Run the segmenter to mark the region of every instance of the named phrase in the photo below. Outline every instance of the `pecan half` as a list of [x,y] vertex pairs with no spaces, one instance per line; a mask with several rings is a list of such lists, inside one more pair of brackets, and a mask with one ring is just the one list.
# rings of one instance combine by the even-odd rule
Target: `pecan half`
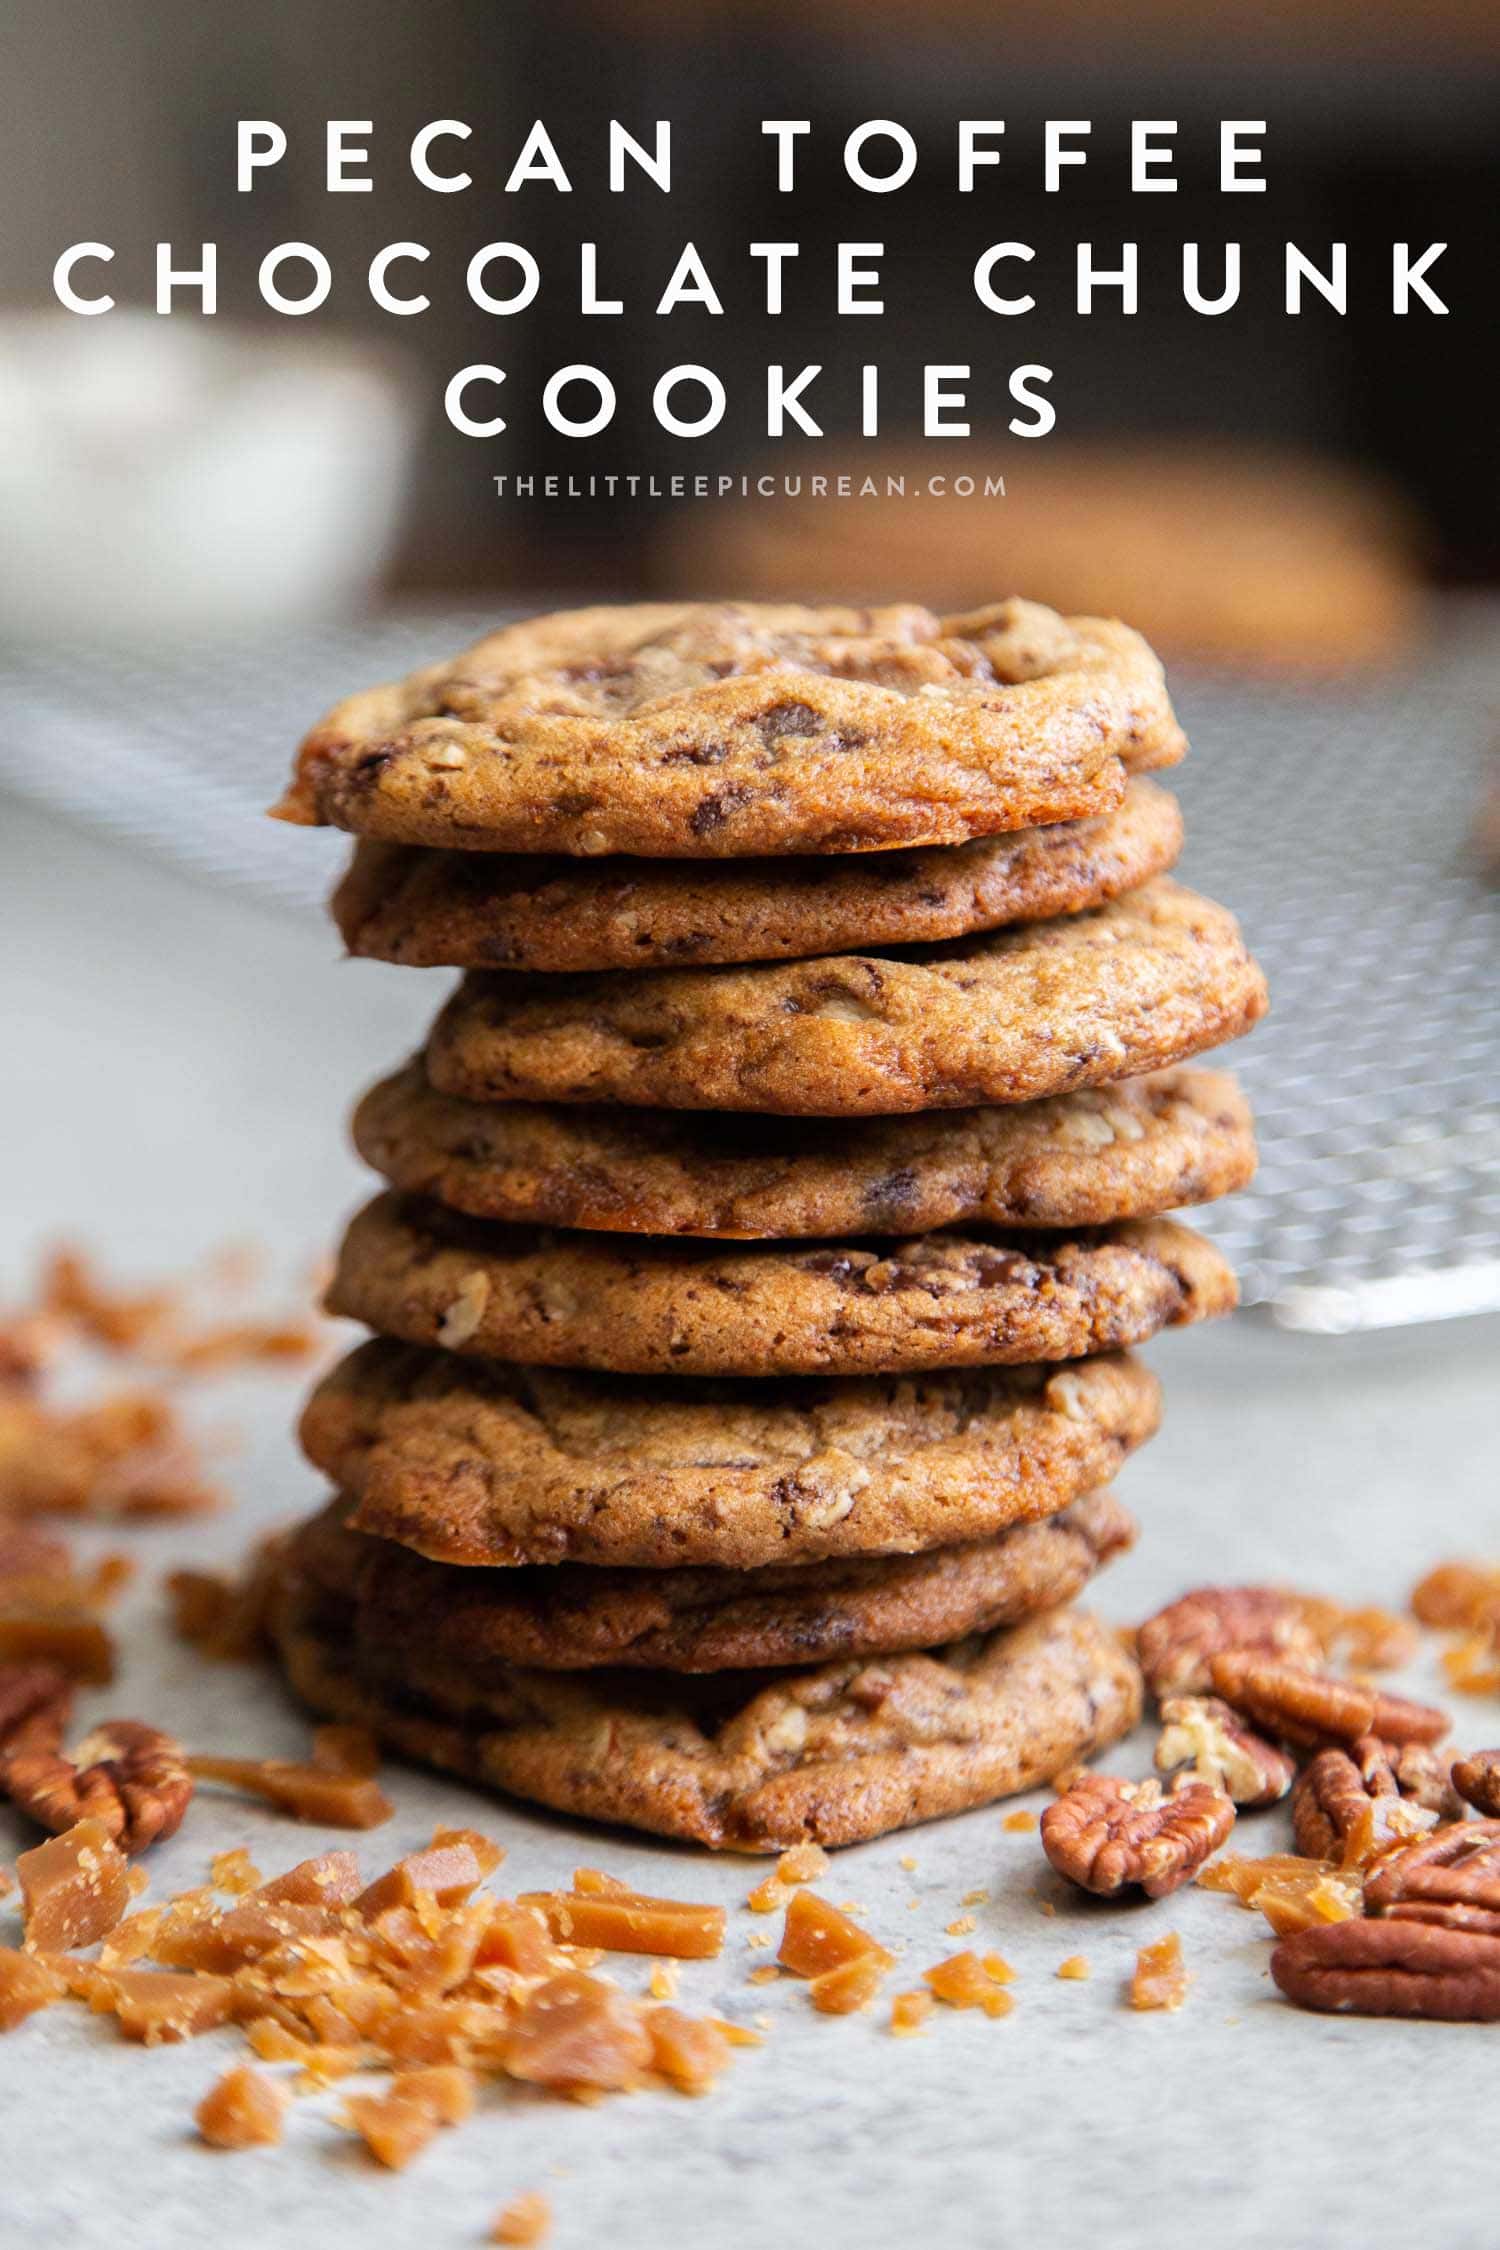
[[1202,1693],[1211,1686],[1210,1663],[1216,1652],[1242,1649],[1315,1667],[1322,1661],[1323,1645],[1302,1598],[1283,1589],[1250,1586],[1197,1588],[1144,1622],[1137,1634],[1137,1656],[1151,1691],[1158,1699],[1177,1693]]
[[1210,1675],[1216,1692],[1246,1716],[1289,1743],[1315,1748],[1330,1742],[1353,1742],[1369,1734],[1394,1744],[1436,1742],[1448,1731],[1450,1722],[1445,1712],[1398,1696],[1385,1694],[1367,1685],[1261,1657],[1244,1650],[1228,1650],[1210,1658]]
[[1175,1892],[1226,1839],[1235,1819],[1233,1802],[1219,1791],[1195,1780],[1180,1781],[1167,1797],[1153,1779],[1133,1784],[1114,1777],[1085,1773],[1041,1815],[1041,1840],[1052,1867],[1083,1889],[1108,1897],[1135,1886],[1154,1899]]
[[1398,1841],[1416,1836],[1432,1826],[1438,1816],[1402,1791],[1392,1749],[1374,1737],[1363,1737],[1346,1750],[1332,1747],[1316,1753],[1297,1780],[1290,1809],[1297,1851],[1310,1859],[1337,1860],[1345,1867],[1364,1867]]
[[134,1854],[177,1831],[195,1787],[178,1744],[157,1730],[140,1722],[116,1719],[94,1730],[70,1760],[59,1747],[65,1717],[49,1727],[50,1741],[34,1738],[0,1758],[0,1784],[20,1809],[55,1835],[86,1819],[98,1820],[121,1849]]
[[1386,1855],[1368,1877],[1365,1892],[1367,1910],[1372,1914],[1404,1912],[1412,1906],[1475,1909],[1500,1914],[1500,1820],[1486,1819],[1444,1825],[1401,1849]]
[[1482,1750],[1455,1761],[1451,1769],[1452,1786],[1458,1796],[1485,1816],[1500,1817],[1500,1750]]
[[1190,1767],[1193,1778],[1227,1795],[1238,1807],[1262,1807],[1280,1800],[1292,1785],[1296,1770],[1294,1762],[1283,1750],[1256,1733],[1230,1705],[1215,1697],[1173,1696],[1161,1703],[1162,1730],[1153,1761],[1162,1773]]
[[1322,2011],[1463,2021],[1500,2021],[1500,1937],[1414,1920],[1371,1921],[1357,1918],[1299,1932],[1280,1941],[1271,1955],[1271,1973],[1279,1989],[1298,2006]]

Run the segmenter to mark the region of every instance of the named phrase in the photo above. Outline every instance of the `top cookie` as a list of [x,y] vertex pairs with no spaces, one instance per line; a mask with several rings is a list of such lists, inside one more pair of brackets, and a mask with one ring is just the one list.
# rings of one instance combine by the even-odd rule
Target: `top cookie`
[[342,701],[308,736],[276,816],[388,841],[474,850],[714,859],[773,853],[854,852],[943,843],[1096,814],[1120,802],[1126,771],[1174,764],[1185,748],[1154,653],[1126,626],[1013,600],[945,619],[913,604],[874,609],[764,605],[659,604],[575,610],[506,627],[455,659]]

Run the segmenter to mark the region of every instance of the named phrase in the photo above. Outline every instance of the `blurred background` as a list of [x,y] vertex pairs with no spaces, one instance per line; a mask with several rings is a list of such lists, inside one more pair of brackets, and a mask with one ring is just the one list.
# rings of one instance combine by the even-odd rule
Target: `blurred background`
[[[1350,1326],[1500,1303],[1500,978],[1496,978],[1500,618],[1500,330],[1490,304],[1500,119],[1500,17],[1477,0],[1137,0],[923,0],[442,0],[246,0],[231,11],[188,0],[10,0],[0,83],[0,516],[0,816],[27,854],[60,855],[63,830],[23,825],[21,804],[311,923],[341,846],[262,822],[298,735],[336,695],[454,648],[518,610],[636,593],[892,595],[962,607],[1010,591],[1129,616],[1164,648],[1195,751],[1180,779],[1191,841],[1183,872],[1238,908],[1272,978],[1277,1011],[1242,1051],[1267,1153],[1261,1180],[1220,1222],[1255,1299],[1306,1325]],[[1005,500],[706,501],[496,495],[491,477],[754,470],[765,462],[764,367],[824,363],[815,399],[827,436],[779,443],[778,471],[1001,474]],[[612,428],[583,442],[549,433],[538,407],[546,374],[574,360],[607,366],[620,400]],[[534,251],[545,285],[528,313],[498,321],[467,302],[463,268],[479,243],[509,237]],[[335,287],[312,319],[279,319],[258,303],[254,273],[268,246],[300,239],[328,253]],[[707,441],[663,435],[649,409],[658,373],[699,358],[722,373],[730,410]],[[221,246],[218,318],[149,313],[155,241]],[[1073,313],[1073,244],[1140,242],[1141,313]],[[920,167],[898,195],[862,195],[843,176],[844,135],[881,116],[915,134]],[[607,120],[648,141],[659,116],[674,120],[677,192],[606,193]],[[973,300],[974,257],[999,238],[1033,243],[1034,314],[1000,321]],[[1348,242],[1351,307],[1282,314],[1281,246],[1290,238],[1315,259]],[[398,239],[429,244],[426,314],[397,320],[371,305],[364,274],[374,250]],[[1215,319],[1183,307],[1180,244],[1243,244],[1244,301]],[[461,437],[441,412],[448,376],[486,359],[507,368],[504,437]],[[114,243],[115,263],[85,271],[122,309],[88,321],[49,311],[52,260],[77,240]],[[405,161],[414,130],[439,116],[468,121],[468,193],[428,193]],[[972,364],[970,440],[922,440],[919,378],[924,360]],[[836,319],[833,246],[842,238],[884,242],[884,317]],[[1220,197],[1216,134],[1221,118],[1267,118],[1265,195]],[[372,119],[372,195],[325,193],[323,126],[329,115]],[[1020,360],[1053,366],[1057,432],[1034,442],[1006,435],[1006,374]],[[1177,119],[1175,195],[1128,194],[1131,118]],[[1447,244],[1431,274],[1449,317],[1390,314],[1390,244]],[[955,119],[1005,118],[1004,162],[964,198],[954,184]],[[499,192],[535,118],[546,119],[575,187]],[[290,151],[246,196],[233,181],[236,117],[281,122]],[[695,241],[726,308],[653,314],[685,239]],[[1088,165],[1042,192],[1041,120],[1092,118]],[[795,198],[778,196],[761,117],[811,119]],[[799,240],[782,319],[767,319],[751,240]],[[578,314],[578,240],[595,239],[618,320]],[[857,369],[869,357],[884,369],[882,438],[859,440]],[[353,1024],[380,984],[361,972],[341,988]]]
[[[0,293],[8,312],[47,302],[52,259],[70,241],[102,238],[121,246],[109,280],[122,305],[147,298],[154,241],[221,244],[220,328],[250,322],[301,367],[303,419],[365,433],[375,483],[358,530],[400,588],[633,586],[657,577],[665,505],[619,495],[585,505],[495,501],[488,471],[735,468],[761,454],[764,363],[824,361],[819,413],[833,438],[855,426],[857,361],[877,354],[887,366],[887,431],[915,418],[923,359],[973,363],[977,453],[1036,483],[1044,447],[1003,437],[1004,387],[984,371],[1031,359],[1057,369],[1058,438],[1247,441],[1256,484],[1267,445],[1334,459],[1365,475],[1363,527],[1447,582],[1485,582],[1500,573],[1491,406],[1500,378],[1500,332],[1487,299],[1500,111],[1500,27],[1484,0],[1219,0],[1209,9],[1156,0],[1122,10],[1099,0],[930,0],[918,12],[889,0],[452,0],[424,8],[403,0],[253,0],[230,11],[183,0],[11,0],[0,99],[7,182]],[[590,442],[551,436],[535,406],[542,375],[559,365],[604,356],[621,394],[615,427]],[[730,413],[707,444],[663,436],[649,414],[651,384],[664,365],[701,356],[726,376]],[[474,246],[514,234],[536,252],[547,284],[527,314],[499,321],[466,303],[462,268]],[[259,255],[282,239],[318,243],[336,271],[331,302],[304,323],[266,313],[253,288]],[[460,365],[499,358],[521,409],[502,440],[461,440],[441,419],[442,384]],[[606,193],[602,150],[609,117],[644,136],[661,115],[675,119],[680,187],[667,199],[643,182],[624,199]],[[911,129],[922,158],[900,194],[870,197],[847,184],[838,153],[853,124],[888,115]],[[1071,244],[1140,241],[1141,314],[1073,315]],[[1281,316],[1280,246],[1289,236],[1309,249],[1349,243],[1351,310],[1342,318],[1313,295],[1297,320]],[[1244,244],[1245,302],[1217,319],[1184,310],[1177,281],[1183,239]],[[977,250],[999,237],[1035,244],[1035,313],[1003,321],[977,307],[969,283]],[[400,238],[430,244],[427,313],[397,320],[370,305],[363,274],[374,248]],[[404,150],[419,124],[446,115],[471,122],[468,193],[435,196],[412,180]],[[878,321],[834,319],[832,244],[875,236],[886,243],[887,313]],[[1391,241],[1448,243],[1433,277],[1453,310],[1446,322],[1389,316]],[[331,112],[375,121],[372,195],[324,193],[322,123]],[[119,380],[195,387],[191,350],[206,328],[186,312],[151,326]],[[1217,120],[1267,116],[1266,195],[1217,194]],[[1135,115],[1178,120],[1178,192],[1130,197],[1127,135]],[[497,192],[533,118],[546,119],[574,179],[573,194]],[[967,198],[954,191],[954,119],[1006,117],[1005,161]],[[651,310],[689,234],[725,298],[725,318],[691,308],[658,322]],[[291,147],[249,196],[234,192],[233,119],[277,119]],[[1090,161],[1050,197],[1041,189],[1040,120],[1091,117]],[[781,321],[767,320],[747,242],[792,236],[804,243]],[[795,200],[778,196],[758,120],[785,114],[812,120]],[[578,315],[574,283],[578,239],[597,239],[625,316],[605,323]],[[419,471],[386,549],[378,506],[408,428]],[[335,344],[365,348],[370,390],[352,403],[333,388]],[[118,319],[69,324],[97,367]],[[350,508],[333,467],[309,504]],[[121,450],[150,433],[119,404]],[[264,477],[298,488],[301,465],[289,459]],[[810,440],[780,450],[802,467]]]

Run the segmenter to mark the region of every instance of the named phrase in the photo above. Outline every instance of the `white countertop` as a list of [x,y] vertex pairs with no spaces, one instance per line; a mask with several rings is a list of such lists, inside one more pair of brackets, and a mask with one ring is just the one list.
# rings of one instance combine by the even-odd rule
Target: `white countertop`
[[[236,2047],[232,2035],[144,2054],[76,2007],[52,2009],[0,2044],[0,2240],[36,2250],[159,2250],[179,2244],[349,2246],[479,2243],[500,2204],[536,2185],[553,2199],[556,2250],[734,2250],[762,2242],[841,2250],[1015,2246],[1361,2250],[1394,2228],[1455,2250],[1495,2241],[1493,2156],[1483,2119],[1500,2086],[1500,2029],[1318,2019],[1287,2009],[1269,1986],[1261,1921],[1200,1891],[1136,1911],[1093,1907],[1049,1876],[1034,1835],[1007,1834],[993,1809],[842,1854],[830,1886],[918,1971],[963,1943],[999,1948],[1018,1969],[1015,2015],[998,2023],[942,2011],[920,2039],[892,2041],[884,2017],[819,2019],[795,1983],[749,1988],[747,1935],[777,1926],[736,1910],[724,1959],[686,1968],[683,2002],[771,2025],[703,2101],[650,2094],[583,2108],[501,2091],[400,2177],[380,2174],[327,2119],[338,2097],[298,2103],[281,2150],[215,2157],[191,2139],[191,2108]],[[304,1270],[366,1188],[342,1132],[351,1097],[414,1043],[445,980],[338,962],[333,935],[208,890],[0,799],[0,1055],[7,1185],[0,1201],[0,1293],[18,1293],[41,1241],[74,1234],[125,1275],[169,1274],[228,1239],[263,1243],[287,1276]],[[1500,1320],[1333,1340],[1290,1336],[1244,1320],[1166,1340],[1152,1354],[1168,1385],[1166,1430],[1120,1480],[1144,1527],[1138,1550],[1100,1583],[1099,1607],[1124,1620],[1213,1578],[1285,1578],[1349,1598],[1396,1603],[1428,1565],[1453,1553],[1500,1553]],[[289,1440],[299,1383],[264,1372],[192,1394],[200,1424],[235,1423],[245,1440],[224,1469],[238,1507],[218,1520],[130,1534],[144,1567],[123,1616],[123,1677],[95,1709],[153,1717],[206,1749],[295,1749],[306,1729],[269,1679],[246,1667],[205,1668],[160,1633],[156,1567],[239,1552],[256,1528],[314,1505],[319,1487]],[[510,1847],[503,1879],[518,1889],[565,1881],[575,1863],[597,1861],[663,1890],[739,1906],[764,1866],[619,1840],[395,1769],[396,1822],[359,1843],[372,1868],[426,1837],[438,1817],[480,1823]],[[325,1840],[246,1807],[202,1797],[180,1836],[150,1859],[155,1894],[203,1879],[211,1851],[242,1842],[272,1872]],[[1175,1927],[1198,1979],[1180,2015],[1140,2018],[1121,2004],[1136,1947]],[[1458,1699],[1460,1740],[1500,1739],[1500,1710]],[[972,1939],[946,1936],[963,1892],[990,1887]],[[1244,1820],[1238,1849],[1280,1849],[1281,1814]],[[1089,1982],[1057,1982],[1056,1963],[1082,1950],[1094,1967]],[[0,1858],[35,1839],[0,1812]],[[1147,1735],[1117,1765],[1146,1770]]]

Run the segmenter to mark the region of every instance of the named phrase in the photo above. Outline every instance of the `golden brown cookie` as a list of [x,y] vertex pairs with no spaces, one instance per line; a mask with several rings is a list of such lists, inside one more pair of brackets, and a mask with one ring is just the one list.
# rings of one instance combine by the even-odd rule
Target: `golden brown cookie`
[[1101,813],[1120,801],[1126,772],[1176,763],[1184,748],[1156,658],[1139,636],[1109,619],[1065,618],[1028,602],[1008,601],[946,619],[908,603],[880,610],[687,604],[591,608],[510,625],[454,659],[343,701],[307,737],[278,816],[392,842],[474,850],[711,859],[939,844]]
[[1103,1490],[1042,1521],[1013,1527],[988,1540],[900,1556],[767,1566],[756,1571],[600,1569],[579,1564],[463,1570],[425,1560],[397,1543],[345,1531],[346,1502],[336,1501],[300,1535],[306,1541],[352,1542],[359,1558],[356,1642],[376,1648],[442,1644],[446,1660],[479,1685],[500,1666],[569,1671],[623,1667],[699,1674],[773,1668],[945,1645],[975,1632],[994,1630],[1073,1599],[1097,1570],[1134,1543],[1137,1525],[1112,1493]]
[[1250,1111],[1232,1077],[1184,1068],[1012,1107],[848,1120],[477,1102],[435,1092],[416,1061],[372,1088],[356,1108],[352,1136],[364,1160],[393,1183],[481,1217],[603,1231],[743,1239],[906,1233],[959,1223],[1051,1228],[1099,1225],[1214,1199],[1246,1184],[1256,1169]]
[[1125,1734],[1141,1711],[1140,1675],[1115,1634],[1087,1614],[1063,1608],[932,1655],[908,1654],[827,1664],[772,1679],[607,1672],[596,1677],[498,1668],[481,1683],[446,1655],[439,1636],[420,1646],[357,1646],[353,1602],[302,1566],[294,1542],[273,1604],[271,1630],[291,1685],[306,1704],[327,1717],[367,1725],[396,1753],[557,1810],[721,1848],[770,1852],[809,1839],[833,1848],[1034,1787]]
[[465,1217],[427,1199],[386,1192],[354,1217],[343,1243],[326,1307],[388,1336],[488,1359],[629,1373],[754,1376],[917,1372],[933,1368],[1066,1360],[1145,1341],[1162,1329],[1222,1315],[1236,1303],[1234,1274],[1217,1249],[1193,1231],[1167,1218],[1123,1223],[1103,1232],[1029,1238],[939,1232],[897,1242],[739,1245],[542,1231]]
[[1264,981],[1228,911],[1163,877],[1092,913],[964,940],[919,953],[846,955],[798,963],[545,979],[471,972],[437,1020],[426,1053],[427,1074],[439,1091],[480,1100],[565,1101],[840,1116],[1017,1102],[1134,1076],[1234,1038],[1260,1018],[1267,1001]]
[[902,1553],[973,1540],[1051,1513],[1109,1481],[1127,1454],[1154,1433],[1161,1400],[1155,1376],[1127,1354],[1079,1361],[1061,1370],[1037,1366],[948,1372],[917,1378],[729,1380],[612,1377],[511,1366],[380,1340],[360,1346],[313,1390],[299,1432],[308,1458],[354,1500],[352,1523],[445,1563],[510,1565],[564,1560],[635,1567],[706,1565],[735,1569],[856,1554]]
[[856,490],[833,506],[813,494],[813,474],[803,476],[801,495],[782,492],[664,512],[653,577],[666,590],[732,587],[761,599],[817,599],[831,591],[877,601],[918,589],[928,602],[957,608],[1020,576],[1038,598],[1066,610],[1124,611],[1155,646],[1170,654],[1275,669],[1386,663],[1406,652],[1422,619],[1422,529],[1402,496],[1368,471],[1317,454],[1234,441],[1111,437],[987,451],[978,441],[962,449],[969,473],[1005,476],[1005,497],[983,502],[931,491],[923,451],[894,444],[808,451],[804,466],[831,479],[852,475]]
[[1093,818],[925,850],[720,862],[612,859],[595,863],[359,843],[331,909],[350,954],[415,966],[495,967],[557,972],[785,959],[927,941],[1089,909],[1171,868],[1181,847],[1182,822],[1175,798],[1154,783],[1135,778],[1118,810]]

